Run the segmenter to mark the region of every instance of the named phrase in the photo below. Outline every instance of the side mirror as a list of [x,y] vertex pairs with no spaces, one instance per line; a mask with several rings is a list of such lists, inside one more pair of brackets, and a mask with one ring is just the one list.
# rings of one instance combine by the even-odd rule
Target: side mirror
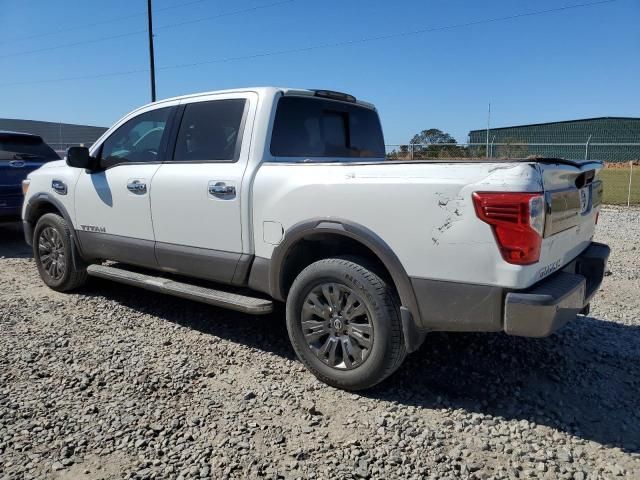
[[67,151],[66,162],[69,166],[76,168],[91,169],[93,165],[92,158],[89,153],[89,149],[85,147],[69,147]]

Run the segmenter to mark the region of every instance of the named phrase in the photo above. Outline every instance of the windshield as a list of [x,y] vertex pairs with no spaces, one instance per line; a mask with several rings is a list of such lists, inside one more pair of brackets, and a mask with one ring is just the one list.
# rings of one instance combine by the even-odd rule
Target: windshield
[[[14,158],[21,159],[35,158],[49,160],[56,160],[60,158],[56,152],[50,147],[38,136],[0,133],[0,152],[12,153]],[[3,157],[8,156],[4,153]]]
[[285,96],[279,100],[273,129],[271,144],[271,153],[276,157],[286,157],[285,161],[290,161],[292,157],[305,159],[310,158],[320,162],[336,160],[378,159],[383,160],[385,156],[384,141],[379,119],[375,110],[352,103],[308,97]]

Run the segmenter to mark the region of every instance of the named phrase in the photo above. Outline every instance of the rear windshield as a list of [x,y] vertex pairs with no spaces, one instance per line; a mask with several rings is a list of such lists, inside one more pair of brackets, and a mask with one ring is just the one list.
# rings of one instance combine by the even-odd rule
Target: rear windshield
[[50,147],[38,136],[8,134],[0,133],[0,152],[4,153],[2,157],[6,157],[8,153],[12,153],[14,158],[19,159],[38,158],[36,159],[52,160],[60,158],[56,152]]
[[328,158],[375,159],[384,159],[385,153],[383,135],[377,113],[373,110],[356,104],[315,98],[286,96],[279,100],[274,124],[270,150],[275,157],[310,157],[324,159]]

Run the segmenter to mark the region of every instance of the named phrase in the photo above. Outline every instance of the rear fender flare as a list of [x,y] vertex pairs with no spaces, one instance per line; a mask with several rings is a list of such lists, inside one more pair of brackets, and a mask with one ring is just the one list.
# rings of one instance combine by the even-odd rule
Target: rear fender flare
[[328,219],[320,218],[297,223],[287,231],[283,240],[274,250],[271,258],[269,280],[271,295],[278,300],[284,301],[285,297],[282,284],[283,276],[283,268],[289,253],[297,242],[312,234],[319,233],[330,233],[350,238],[359,242],[371,250],[383,264],[390,274],[400,298],[401,303],[405,310],[405,319],[407,312],[411,315],[414,325],[419,318],[419,311],[414,291],[409,277],[398,257],[384,240],[378,235],[367,227],[346,220],[333,218]]

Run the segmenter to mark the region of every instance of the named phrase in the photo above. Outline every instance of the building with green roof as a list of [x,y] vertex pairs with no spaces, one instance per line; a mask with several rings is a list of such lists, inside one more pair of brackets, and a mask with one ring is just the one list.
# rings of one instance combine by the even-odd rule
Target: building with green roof
[[[632,160],[640,160],[640,118],[624,117],[599,117],[593,118],[544,123],[489,129],[490,153],[492,157],[525,157],[531,155],[577,159],[594,159],[612,162],[620,162]],[[473,130],[469,133],[469,143],[485,145],[487,138],[487,129]]]

